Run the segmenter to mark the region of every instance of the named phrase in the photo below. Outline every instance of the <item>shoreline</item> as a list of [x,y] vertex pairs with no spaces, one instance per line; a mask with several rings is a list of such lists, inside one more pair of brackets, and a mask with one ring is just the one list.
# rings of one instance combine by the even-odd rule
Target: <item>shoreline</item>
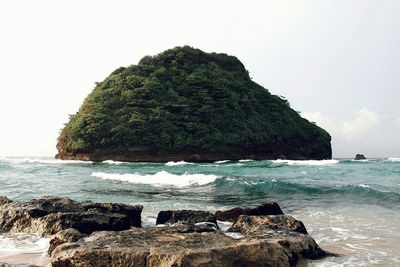
[[30,265],[42,266],[45,267],[50,266],[51,260],[50,262],[50,258],[46,256],[47,252],[48,251],[44,252],[37,252],[31,253],[17,252],[13,253],[13,252],[8,253],[0,252],[0,266],[2,264],[1,263],[12,264],[16,264],[21,265],[19,264]]

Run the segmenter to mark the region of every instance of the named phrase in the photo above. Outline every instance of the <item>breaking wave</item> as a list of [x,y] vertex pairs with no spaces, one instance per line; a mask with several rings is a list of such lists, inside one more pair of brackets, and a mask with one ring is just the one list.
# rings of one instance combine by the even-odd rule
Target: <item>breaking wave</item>
[[194,164],[189,162],[183,161],[178,161],[176,162],[174,161],[170,161],[168,162],[164,165],[169,166],[178,166],[190,164]]
[[391,157],[393,158],[387,158],[386,161],[393,162],[400,162],[400,158],[395,158]]
[[220,177],[215,175],[209,174],[191,174],[187,173],[181,174],[174,174],[164,171],[160,171],[154,174],[149,174],[143,175],[136,173],[129,173],[123,174],[115,173],[93,172],[91,176],[96,177],[103,179],[110,180],[122,181],[137,184],[145,184],[155,186],[163,186],[186,187],[192,185],[205,185],[213,182]]
[[43,238],[38,235],[34,234],[20,233],[15,234],[0,234],[0,251],[10,253],[38,253],[47,251],[49,244],[49,238]]
[[272,160],[273,163],[281,164],[296,165],[304,165],[313,166],[330,165],[339,163],[339,160],[333,160],[335,159],[327,160],[286,160],[279,159],[275,160]]

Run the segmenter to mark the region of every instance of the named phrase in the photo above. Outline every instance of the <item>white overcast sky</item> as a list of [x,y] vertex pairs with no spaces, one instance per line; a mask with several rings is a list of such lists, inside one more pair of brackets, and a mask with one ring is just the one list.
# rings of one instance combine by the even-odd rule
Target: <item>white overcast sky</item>
[[102,80],[117,67],[135,64],[145,55],[153,55],[176,46],[188,45],[210,52],[224,52],[238,57],[250,72],[252,78],[275,94],[283,95],[289,100],[293,108],[301,112],[303,116],[325,128],[332,134],[333,157],[352,157],[357,153],[363,153],[368,157],[400,157],[400,91],[400,0],[332,0],[218,1],[98,1],[11,0],[0,2],[0,155],[7,156],[53,156],[56,152],[55,145],[59,131],[67,120],[69,114],[75,113],[88,93],[94,88],[94,82]]

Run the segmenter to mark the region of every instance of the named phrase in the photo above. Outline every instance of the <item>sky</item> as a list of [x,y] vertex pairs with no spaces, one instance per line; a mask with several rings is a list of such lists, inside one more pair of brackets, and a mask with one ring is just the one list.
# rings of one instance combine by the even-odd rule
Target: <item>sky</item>
[[284,96],[301,115],[328,130],[332,137],[333,157],[353,157],[357,153],[362,153],[369,157],[400,157],[400,109],[398,104],[400,97],[400,15],[400,0],[328,0],[222,1],[179,1],[175,0],[163,1],[93,1],[15,0],[0,2],[0,156],[55,156],[57,135],[70,115],[76,112],[86,96],[93,90],[96,82],[102,80],[118,67],[136,64],[144,55],[154,55],[176,46],[189,45],[207,52],[221,52],[233,55],[240,59],[248,70],[254,81],[262,85],[272,93]]

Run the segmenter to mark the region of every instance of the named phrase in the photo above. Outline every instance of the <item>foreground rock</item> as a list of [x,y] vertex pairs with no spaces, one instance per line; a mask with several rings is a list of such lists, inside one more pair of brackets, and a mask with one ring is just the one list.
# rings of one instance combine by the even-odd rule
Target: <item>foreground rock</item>
[[75,266],[205,266],[294,266],[304,259],[316,259],[324,256],[325,252],[321,250],[312,237],[306,234],[305,228],[297,227],[303,224],[288,215],[273,216],[241,216],[230,230],[231,234],[234,230],[240,238],[233,238],[219,231],[209,232],[204,232],[194,227],[182,225],[178,226],[134,229],[118,232],[96,232],[75,242],[70,242],[59,245],[52,251],[51,256],[53,260],[52,267]]
[[140,227],[142,206],[133,206],[122,204],[83,202],[78,202],[67,198],[51,197],[44,197],[28,201],[9,202],[0,206],[0,232],[26,232],[37,233],[44,236],[48,236],[56,233],[64,229],[74,228],[83,233],[91,233],[95,231],[106,230],[110,230],[119,231],[128,229],[133,226]]
[[234,221],[241,215],[283,215],[283,213],[281,209],[277,203],[276,202],[272,202],[270,203],[265,203],[258,206],[254,208],[235,208],[223,211],[217,211],[215,214],[217,220],[224,221],[229,221],[233,222]]
[[210,212],[206,211],[196,210],[177,210],[173,211],[169,210],[167,211],[160,211],[157,217],[156,224],[190,224],[194,224],[202,222],[208,222],[213,223],[217,225],[216,216]]
[[[141,212],[143,207],[120,204],[79,202],[67,198],[45,197],[26,201],[12,201],[6,198],[0,198],[0,232],[24,232],[39,233],[45,236],[52,235],[48,252],[53,267],[88,266],[104,267],[129,266],[211,266],[296,266],[305,259],[316,259],[327,255],[307,233],[306,229],[302,222],[283,214],[277,203],[267,203],[252,209],[244,208],[240,211],[256,215],[239,215],[225,234],[219,229],[215,216],[211,212],[190,210],[164,211],[160,212],[156,222],[165,226],[141,228]],[[278,215],[260,215],[269,212],[282,213]],[[232,211],[225,216],[232,220]],[[237,215],[236,209],[233,215]],[[13,265],[2,265],[8,267]]]

